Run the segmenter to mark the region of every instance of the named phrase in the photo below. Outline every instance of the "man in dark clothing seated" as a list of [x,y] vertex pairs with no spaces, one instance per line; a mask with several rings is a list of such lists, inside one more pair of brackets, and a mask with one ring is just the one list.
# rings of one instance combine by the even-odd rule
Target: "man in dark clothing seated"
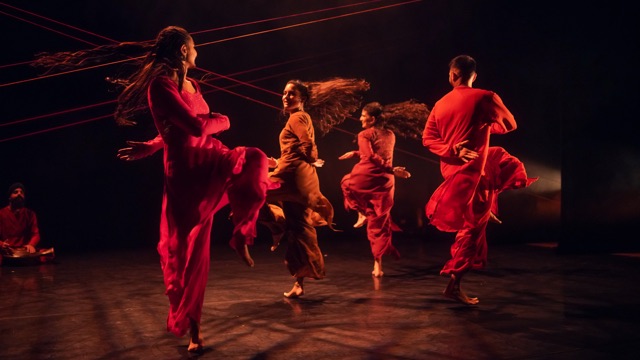
[[40,235],[35,212],[30,209],[25,207],[25,189],[23,184],[19,183],[13,183],[9,189],[9,205],[0,209],[0,263],[2,258],[9,259],[30,258],[45,262],[54,259],[54,248],[45,249],[37,248],[40,241]]

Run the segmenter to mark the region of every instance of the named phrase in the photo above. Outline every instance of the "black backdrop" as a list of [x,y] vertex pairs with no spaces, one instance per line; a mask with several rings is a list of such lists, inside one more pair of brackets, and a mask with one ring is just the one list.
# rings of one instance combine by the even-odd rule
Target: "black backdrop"
[[[0,125],[0,190],[19,180],[27,186],[27,205],[38,212],[44,241],[63,251],[156,245],[162,186],[162,156],[125,164],[114,156],[127,139],[140,140],[154,136],[149,124],[130,129],[118,128],[111,119],[116,95],[103,79],[127,68],[121,64],[35,80],[43,72],[20,63],[31,61],[38,52],[75,51],[111,41],[151,40],[164,25],[181,25],[194,34],[198,49],[197,66],[251,85],[227,79],[211,80],[211,84],[228,91],[203,86],[212,109],[230,116],[233,127],[221,137],[227,146],[255,145],[274,157],[278,154],[280,92],[287,79],[317,80],[334,76],[365,78],[373,85],[364,101],[396,102],[413,98],[431,105],[451,88],[447,82],[447,64],[451,57],[465,52],[477,58],[479,75],[475,86],[496,91],[518,119],[518,131],[491,139],[524,161],[530,175],[541,179],[528,189],[503,194],[500,205],[504,224],[490,233],[492,241],[557,241],[565,252],[627,250],[637,248],[636,239],[625,236],[640,220],[640,168],[633,109],[636,98],[635,24],[628,9],[614,2],[591,7],[563,5],[555,2],[478,1],[148,1],[115,1],[95,2],[72,1],[8,1],[0,5],[4,43],[0,72],[2,108]],[[433,233],[423,216],[423,205],[441,180],[436,158],[414,140],[399,139],[394,163],[407,166],[414,177],[397,183],[395,217],[414,238],[427,241]],[[344,212],[338,181],[354,163],[336,160],[339,155],[354,148],[353,140],[360,124],[349,119],[339,128],[318,140],[320,155],[327,163],[319,172],[323,191],[336,207],[336,223],[348,232],[356,215]],[[229,234],[224,210],[216,219],[214,237],[221,240]]]

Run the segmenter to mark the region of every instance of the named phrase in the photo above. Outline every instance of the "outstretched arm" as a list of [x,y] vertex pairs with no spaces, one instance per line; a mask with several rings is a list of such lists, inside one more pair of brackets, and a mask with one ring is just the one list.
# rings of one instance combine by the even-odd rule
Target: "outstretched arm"
[[123,148],[119,149],[117,153],[117,157],[122,160],[127,161],[138,160],[149,156],[153,154],[159,150],[163,147],[163,140],[159,134],[157,137],[151,140],[143,142],[133,141],[127,141],[128,147]]
[[360,156],[359,151],[349,151],[339,157],[339,160],[343,160],[352,158],[356,156]]

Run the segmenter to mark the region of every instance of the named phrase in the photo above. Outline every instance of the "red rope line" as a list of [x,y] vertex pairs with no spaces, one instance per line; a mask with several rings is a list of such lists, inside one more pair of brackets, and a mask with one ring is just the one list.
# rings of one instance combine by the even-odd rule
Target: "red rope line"
[[248,22],[211,29],[191,32],[192,35],[222,30],[244,26],[249,25],[253,25],[266,22],[279,20],[307,15],[312,14],[330,11],[333,10],[351,7],[382,1],[383,0],[372,0],[359,3],[352,4],[317,10],[283,16],[271,18]]
[[17,63],[2,65],[0,65],[0,69],[8,67],[12,67],[15,66],[31,64],[33,61],[30,60],[30,61],[19,62]]
[[0,143],[18,139],[39,134],[74,126],[91,122],[107,118],[112,116],[112,114],[97,117],[72,123],[54,127],[43,130],[33,132],[12,137],[3,139],[0,139]]
[[[284,30],[297,27],[346,17],[385,9],[417,2],[422,1],[423,0],[412,0],[403,2],[354,12],[317,20],[309,21],[268,30],[265,30],[237,36],[199,44],[195,47],[200,47],[248,37]],[[127,59],[88,67],[84,68],[36,77],[34,78],[21,80],[3,84],[0,84],[0,88],[24,83],[67,74],[75,72],[93,69],[129,61],[141,58],[140,56],[135,58]],[[58,31],[52,30],[50,30],[56,32]]]
[[343,18],[350,16],[357,15],[370,12],[377,11],[389,8],[421,1],[423,0],[411,0],[400,3],[359,11],[354,12],[330,17],[322,19],[314,20],[267,30],[260,31],[251,33],[204,43],[199,44],[198,46],[203,46],[225,42],[227,41],[240,39],[252,36],[260,35],[273,32],[279,31],[312,24]]
[[77,111],[88,109],[116,102],[116,100],[107,101],[90,105],[69,109],[65,110],[32,117],[0,124],[0,127],[12,125],[40,119],[44,118],[71,113]]
[[0,15],[1,14],[20,20],[38,27],[40,27],[55,33],[72,38],[81,42],[83,42],[92,46],[97,46],[97,44],[92,43],[88,41],[66,34],[62,32],[33,22],[19,17],[14,15],[12,15],[2,11],[0,11]]
[[[6,126],[35,120],[51,116],[59,115],[103,105],[115,101],[110,101],[58,112],[0,124],[0,126]],[[274,92],[254,85],[250,83],[241,81],[228,76],[201,69],[199,70],[207,72],[206,73],[215,75],[218,79],[223,78],[236,82],[237,84],[232,86],[244,85],[250,87],[275,95],[279,95],[279,92]],[[55,74],[46,75],[36,78],[39,79],[51,77],[109,65],[125,62],[132,59],[123,59],[125,60],[116,61],[105,64],[96,65],[80,69],[72,70]],[[370,9],[349,14],[345,14],[338,16],[325,19],[317,20],[308,23],[314,23],[327,20],[349,16],[356,14],[373,11],[390,7],[397,6],[402,4],[415,2],[421,0],[414,0],[403,3],[395,4],[374,9]],[[214,86],[205,82],[205,84],[210,86],[218,90],[224,91],[245,99],[269,107],[278,108],[271,105],[229,90],[225,88]],[[364,4],[362,3],[351,5],[325,9],[287,16],[281,18],[291,17],[306,14],[328,11],[334,9],[347,7]],[[20,83],[25,81],[19,81],[12,83],[0,85],[0,87]],[[25,12],[44,19],[48,18],[25,11]],[[82,31],[85,31],[69,25],[68,27]],[[44,133],[47,130],[43,130],[32,134]],[[273,18],[261,21],[262,22],[279,18]],[[105,37],[101,37],[110,41],[115,41]],[[278,66],[273,64],[265,67],[269,67]],[[61,24],[61,23],[51,19],[51,21]],[[251,69],[244,72],[256,71]],[[50,129],[52,130],[59,129],[60,127]],[[293,26],[301,26],[305,23]],[[75,124],[85,123],[82,121]],[[94,33],[86,32],[92,34]]]
[[78,31],[95,36],[96,37],[112,42],[117,42],[117,41],[95,33],[91,32],[87,30],[76,27],[47,17],[19,8],[10,5],[5,3],[0,2],[0,5],[2,5],[21,12],[43,19]]
[[82,68],[65,71],[53,74],[44,75],[29,79],[20,80],[8,83],[0,84],[0,88],[29,82],[64,75],[66,75],[92,69],[113,65],[130,61],[144,57],[140,55],[140,57],[125,59],[102,64],[95,65]]

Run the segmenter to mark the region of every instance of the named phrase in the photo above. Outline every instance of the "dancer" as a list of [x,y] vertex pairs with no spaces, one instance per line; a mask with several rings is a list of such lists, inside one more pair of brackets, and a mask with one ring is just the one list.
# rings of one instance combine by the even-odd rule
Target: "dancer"
[[382,256],[387,254],[399,259],[400,254],[392,243],[392,231],[402,231],[391,219],[391,210],[394,203],[395,177],[407,179],[412,175],[403,167],[393,166],[393,156],[396,139],[396,134],[411,138],[419,138],[424,127],[429,111],[426,105],[413,101],[408,101],[384,106],[377,102],[369,103],[362,108],[360,119],[363,130],[357,134],[358,150],[348,152],[339,157],[340,161],[358,156],[360,161],[352,168],[351,172],[343,177],[341,183],[345,209],[358,211],[358,220],[353,227],[357,228],[365,225],[374,261],[372,276],[381,278],[384,273],[382,269]]
[[440,273],[450,278],[442,295],[468,305],[479,304],[478,297],[469,297],[461,288],[461,281],[468,271],[485,268],[487,261],[486,225],[490,220],[497,221],[497,197],[502,191],[527,187],[538,178],[528,178],[523,163],[500,147],[490,146],[490,134],[506,134],[516,129],[517,125],[514,117],[497,94],[491,91],[471,88],[476,78],[476,61],[468,55],[458,55],[449,62],[449,82],[453,89],[439,100],[432,109],[423,132],[423,145],[432,152],[440,157],[440,166],[444,181],[431,196],[426,206],[426,215],[432,224],[441,231],[456,232],[455,240],[451,248],[451,259],[446,262]]
[[[285,264],[295,280],[290,291],[283,293],[286,298],[296,298],[304,294],[304,278],[321,279],[325,277],[325,267],[323,255],[319,247],[315,226],[326,225],[333,229],[333,206],[321,192],[316,168],[323,165],[324,161],[318,158],[314,126],[324,135],[361,105],[361,93],[369,89],[369,84],[363,80],[356,80],[335,78],[328,81],[305,83],[299,80],[291,80],[287,82],[282,95],[283,111],[288,118],[286,123],[280,134],[279,139],[281,153],[278,159],[270,158],[270,166],[275,168],[271,174],[271,179],[281,184],[280,189],[268,190],[267,197],[268,206],[263,207],[263,214],[261,218],[274,234],[274,251],[283,236],[286,240]],[[274,213],[280,207],[282,212]]]
[[162,148],[164,159],[164,185],[158,250],[170,307],[166,329],[179,337],[190,333],[188,352],[202,352],[204,344],[200,329],[202,310],[210,263],[210,238],[214,214],[225,205],[230,204],[233,215],[234,228],[230,245],[249,266],[254,266],[247,247],[252,244],[256,234],[257,217],[271,183],[268,178],[268,161],[266,155],[257,148],[245,147],[227,148],[215,135],[228,129],[230,124],[227,116],[210,111],[197,82],[187,75],[188,70],[194,68],[197,55],[194,41],[185,28],[170,26],[161,30],[154,42],[128,43],[97,48],[92,51],[62,54],[43,58],[39,65],[68,67],[86,60],[95,61],[102,57],[112,59],[115,53],[130,57],[138,53],[144,53],[138,70],[128,78],[112,80],[127,85],[119,96],[115,117],[119,125],[135,125],[135,116],[149,109],[159,135],[155,139],[144,142],[128,142],[129,146],[118,151],[118,157],[123,160],[134,160],[148,156]]
[[[254,266],[246,245],[252,245],[256,234],[256,223],[259,210],[263,206],[269,184],[266,154],[257,148],[241,147],[229,149],[213,136],[229,128],[229,119],[223,115],[210,112],[196,81],[187,77],[187,70],[194,67],[197,54],[192,37],[183,28],[167,27],[159,34],[153,51],[148,54],[146,64],[136,80],[148,80],[148,103],[160,136],[146,144],[152,149],[164,143],[165,180],[161,224],[161,236],[158,246],[167,294],[171,305],[167,329],[180,337],[190,330],[189,352],[202,351],[204,344],[199,330],[210,259],[210,236],[214,213],[229,203],[233,214],[234,229],[230,244],[249,266]],[[125,115],[124,106],[128,106],[130,98],[146,84],[134,82],[122,94],[117,115]],[[129,141],[130,148],[121,149],[118,154],[122,160],[135,159],[136,146],[146,146]],[[150,154],[141,149],[142,154]]]

